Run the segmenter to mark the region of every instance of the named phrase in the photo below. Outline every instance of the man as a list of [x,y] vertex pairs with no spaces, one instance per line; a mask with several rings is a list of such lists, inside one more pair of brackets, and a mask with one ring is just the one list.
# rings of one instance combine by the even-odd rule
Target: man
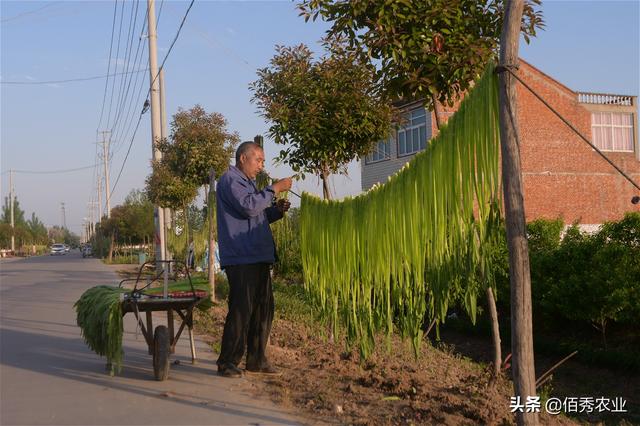
[[288,201],[280,200],[274,204],[276,195],[291,188],[292,178],[285,178],[259,191],[254,180],[264,166],[264,152],[260,146],[252,142],[244,142],[238,148],[236,154],[236,165],[231,167],[219,180],[216,193],[217,223],[221,266],[225,271],[229,281],[230,290],[228,303],[229,309],[225,322],[220,355],[217,362],[219,374],[225,377],[242,377],[242,371],[238,367],[247,347],[246,369],[249,373],[274,374],[278,373],[267,361],[265,352],[274,312],[274,306],[270,272],[270,267],[275,261],[275,245],[269,224],[283,217],[290,205]]

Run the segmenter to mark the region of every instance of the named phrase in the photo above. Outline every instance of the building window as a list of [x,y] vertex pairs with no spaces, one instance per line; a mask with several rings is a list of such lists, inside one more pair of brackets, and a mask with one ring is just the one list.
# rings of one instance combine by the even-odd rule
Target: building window
[[398,155],[400,156],[412,154],[426,148],[427,134],[427,117],[424,107],[419,107],[408,112],[403,115],[403,126],[398,129]]
[[385,160],[390,159],[391,138],[387,138],[389,139],[382,140],[378,142],[374,146],[373,150],[370,154],[366,156],[366,164],[369,164]]
[[633,152],[633,113],[592,112],[592,136],[594,145],[601,150],[606,151],[620,151]]

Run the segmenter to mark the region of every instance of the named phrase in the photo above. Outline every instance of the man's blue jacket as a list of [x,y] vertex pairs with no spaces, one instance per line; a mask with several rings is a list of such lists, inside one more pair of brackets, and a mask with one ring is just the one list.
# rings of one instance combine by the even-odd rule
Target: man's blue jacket
[[230,166],[229,170],[222,175],[217,184],[216,197],[217,225],[221,267],[232,265],[259,263],[275,263],[275,245],[269,224],[283,217],[281,211],[273,205],[275,194],[271,186],[259,191],[256,186],[255,181],[248,178],[241,170],[234,166]]

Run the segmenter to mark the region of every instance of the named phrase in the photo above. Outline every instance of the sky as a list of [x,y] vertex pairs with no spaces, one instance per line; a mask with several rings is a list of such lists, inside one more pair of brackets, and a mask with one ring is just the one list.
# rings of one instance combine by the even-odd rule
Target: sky
[[[121,175],[111,195],[111,207],[121,203],[132,189],[144,189],[144,179],[150,173],[151,143],[150,113],[143,114],[134,138],[134,132],[149,85],[149,72],[71,82],[52,81],[88,78],[147,67],[147,38],[140,38],[147,2],[139,2],[137,15],[134,1],[118,2],[114,21],[114,1],[0,1],[0,188],[3,201],[9,190],[9,170],[14,170],[14,188],[21,206],[28,217],[33,211],[47,226],[62,225],[63,216],[68,229],[80,235],[84,221],[89,218],[88,202],[96,198],[95,166],[102,131],[111,130],[110,186]],[[257,79],[256,70],[266,66],[275,53],[275,46],[305,44],[320,53],[319,41],[328,27],[324,21],[304,23],[292,1],[210,1],[196,0],[164,65],[167,117],[171,117],[179,108],[188,109],[199,103],[208,112],[221,112],[228,120],[228,130],[237,131],[243,141],[267,132],[268,126],[252,104],[249,84]],[[573,90],[638,96],[640,81],[640,1],[549,1],[542,4],[546,26],[529,45],[521,43],[520,56]],[[190,2],[156,0],[159,63],[165,58]],[[360,193],[360,164],[356,160],[348,166],[348,176],[332,177],[332,190],[338,198]],[[292,173],[286,166],[271,163],[280,148],[267,139],[265,145],[268,173],[277,178]],[[317,178],[309,177],[303,182],[294,182],[293,190],[322,193]]]

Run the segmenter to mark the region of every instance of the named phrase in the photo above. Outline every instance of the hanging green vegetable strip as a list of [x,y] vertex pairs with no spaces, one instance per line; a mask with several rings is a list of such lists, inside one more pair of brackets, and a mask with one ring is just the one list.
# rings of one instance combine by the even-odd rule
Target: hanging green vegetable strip
[[[456,113],[429,144],[426,150],[419,153],[385,184],[375,186],[364,195],[339,201],[328,201],[303,193],[301,208],[301,245],[305,284],[313,300],[336,328],[340,325],[346,332],[347,342],[359,342],[362,355],[366,357],[372,351],[374,332],[384,329],[389,337],[395,324],[401,336],[412,337],[414,349],[418,350],[425,315],[443,322],[450,302],[460,297],[470,315],[475,318],[477,296],[492,280],[487,273],[489,252],[499,215],[498,161],[499,157],[497,81],[491,65],[471,92],[466,96]],[[477,279],[479,272],[485,279]]]
[[81,329],[85,341],[89,347],[99,355],[107,357],[107,361],[112,367],[111,374],[119,372],[122,365],[123,352],[122,347],[123,325],[123,317],[119,294],[124,293],[123,289],[103,285],[90,288],[84,292],[80,298],[74,305],[77,315],[77,324]]

